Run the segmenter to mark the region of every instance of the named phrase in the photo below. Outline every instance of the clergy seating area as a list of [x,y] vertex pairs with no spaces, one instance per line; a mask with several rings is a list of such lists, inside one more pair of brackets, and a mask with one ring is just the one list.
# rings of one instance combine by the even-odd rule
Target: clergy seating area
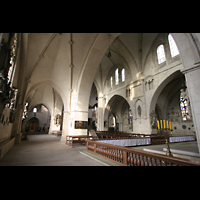
[[119,131],[97,131],[96,134],[99,139],[122,139],[137,138],[144,137],[157,136],[157,134],[153,134],[151,135],[135,133],[130,133]]
[[[133,146],[144,145],[148,145],[153,144],[151,145],[161,144],[165,144],[166,140],[164,134],[149,134],[129,133],[125,132],[107,131],[97,131],[96,134],[99,140],[106,143],[118,145],[123,146]],[[176,142],[192,141],[196,140],[196,139],[195,135],[180,135],[178,136],[172,135],[170,136],[169,137],[169,142],[173,143]],[[123,139],[127,139],[128,140],[123,140]],[[120,141],[121,139],[121,143]]]
[[200,166],[200,164],[198,163],[189,161],[189,160],[178,158],[147,152],[126,147],[123,147],[115,145],[105,143],[97,141],[87,140],[85,140],[87,144],[87,151],[105,159],[109,160],[122,166]]

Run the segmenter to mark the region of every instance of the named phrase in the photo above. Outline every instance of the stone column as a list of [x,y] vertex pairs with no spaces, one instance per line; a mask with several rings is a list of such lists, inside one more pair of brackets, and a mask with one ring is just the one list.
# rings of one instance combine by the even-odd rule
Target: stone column
[[98,100],[98,106],[97,121],[97,130],[99,131],[103,131],[104,129],[104,117],[103,113],[104,107],[105,102],[104,101],[103,95],[99,95]]
[[185,75],[187,83],[187,87],[190,100],[191,109],[193,118],[194,126],[195,127],[197,140],[198,148],[200,151],[200,125],[199,121],[200,117],[200,62],[196,63],[191,67],[187,68],[186,68],[180,71]]
[[70,113],[67,111],[63,111],[63,117],[62,130],[62,134],[61,141],[66,142],[66,135],[69,135],[70,119]]
[[24,106],[23,105],[19,105],[15,115],[15,122],[13,123],[12,132],[12,137],[15,137],[15,144],[19,144],[21,140],[22,132],[21,133],[22,120],[22,116],[24,108]]

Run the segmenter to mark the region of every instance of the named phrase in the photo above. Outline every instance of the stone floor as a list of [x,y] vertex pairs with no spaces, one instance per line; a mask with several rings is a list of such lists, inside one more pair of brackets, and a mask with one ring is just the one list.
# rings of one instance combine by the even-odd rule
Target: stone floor
[[75,144],[73,148],[60,141],[60,138],[52,135],[44,134],[37,135],[27,135],[28,140],[19,142],[21,144],[15,144],[7,153],[4,157],[0,159],[0,166],[102,166],[104,165],[94,160],[79,153],[79,151],[87,149],[84,145]]
[[[34,135],[27,135],[28,140],[23,141],[19,144],[15,144],[7,153],[4,157],[0,159],[0,166],[104,166],[105,162],[98,161],[98,159],[94,160],[93,156],[89,157],[83,153],[86,148],[84,145],[75,144],[73,148],[60,141],[60,137],[55,136],[47,134],[38,134]],[[169,147],[173,150],[178,150],[183,151],[192,152],[199,155],[199,156],[191,156],[180,154],[172,154],[176,157],[178,157],[191,160],[195,162],[200,162],[200,156],[198,152],[197,141],[190,141],[192,142],[171,143]],[[162,149],[167,147],[164,143],[163,145],[155,145],[132,147],[141,150],[147,149],[149,151],[156,151],[151,153],[166,154]]]

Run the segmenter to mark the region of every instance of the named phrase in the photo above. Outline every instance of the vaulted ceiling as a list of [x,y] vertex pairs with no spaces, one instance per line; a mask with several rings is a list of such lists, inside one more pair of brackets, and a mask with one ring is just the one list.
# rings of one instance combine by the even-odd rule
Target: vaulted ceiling
[[[26,97],[29,102],[37,94],[41,93],[41,99],[45,91],[52,91],[48,87],[43,85],[50,85],[60,94],[62,99],[67,98],[64,93],[69,90],[70,58],[70,47],[69,43],[70,37],[70,33],[30,33],[28,36],[28,45],[27,49],[28,53],[27,58],[26,76],[27,84]],[[158,35],[158,33],[122,33],[112,43],[110,46],[110,50],[112,55],[109,59],[107,56],[108,50],[100,63],[102,72],[102,81],[104,82],[109,71],[114,65],[121,65],[129,68],[133,79],[136,74],[141,71],[144,64],[144,61],[153,42]],[[73,84],[76,85],[81,71],[81,67],[85,61],[89,51],[92,46],[95,39],[98,35],[97,33],[73,33],[73,50],[72,56],[74,67],[75,65],[73,76]],[[58,92],[58,88],[62,88],[62,90]],[[109,43],[109,33],[108,35],[108,45]],[[54,86],[49,83],[54,82]],[[43,84],[47,82],[49,84]]]

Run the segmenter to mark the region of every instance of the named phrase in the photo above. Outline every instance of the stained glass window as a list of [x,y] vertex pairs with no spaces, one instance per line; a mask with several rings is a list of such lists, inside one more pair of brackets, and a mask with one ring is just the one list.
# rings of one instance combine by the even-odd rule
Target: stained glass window
[[110,85],[112,89],[112,82],[113,80],[112,75],[110,79]]
[[183,121],[191,120],[191,119],[188,109],[188,104],[186,99],[184,99],[180,94],[180,104],[182,117]]
[[173,57],[179,54],[179,51],[175,42],[172,36],[171,35],[170,33],[168,36],[168,39],[170,48],[171,56]]
[[133,123],[132,122],[132,117],[133,117],[131,109],[129,109],[129,124]]
[[165,53],[164,49],[164,45],[159,45],[157,49],[158,65],[159,64],[160,64],[164,62],[165,61],[166,61]]

